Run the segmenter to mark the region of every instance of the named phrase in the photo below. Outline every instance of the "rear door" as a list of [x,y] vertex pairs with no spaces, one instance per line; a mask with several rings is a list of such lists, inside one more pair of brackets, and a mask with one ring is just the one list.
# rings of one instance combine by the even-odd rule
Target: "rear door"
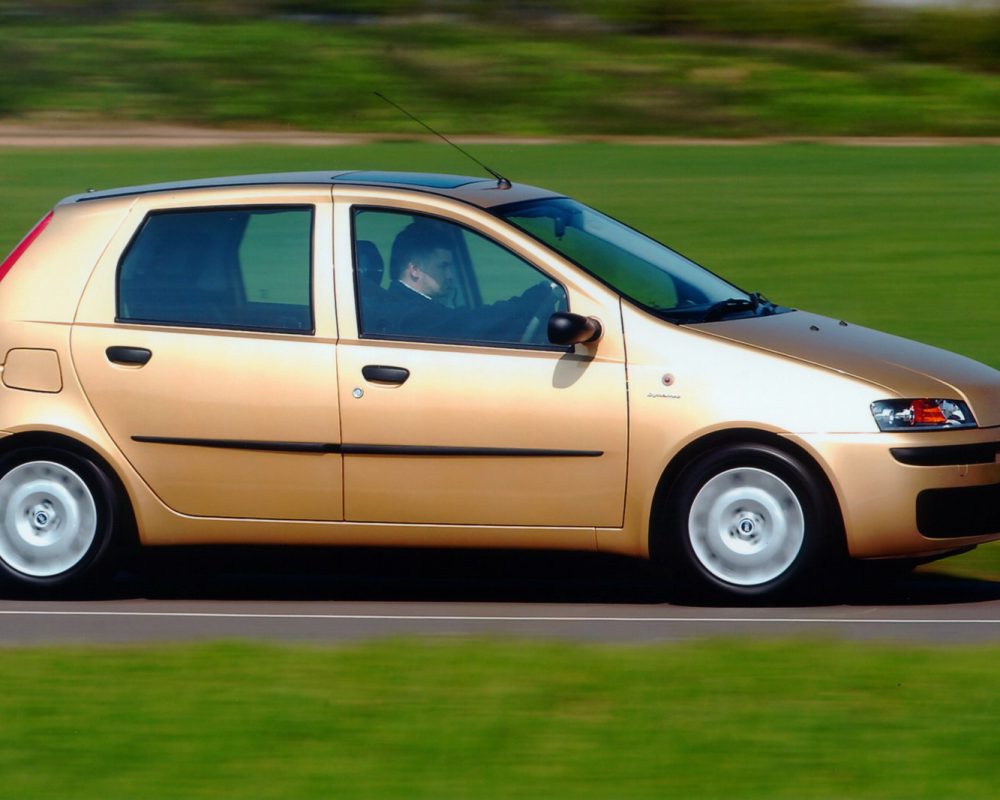
[[232,191],[192,199],[184,194],[141,196],[87,286],[72,332],[72,355],[83,389],[113,440],[160,499],[176,512],[200,516],[308,520],[343,519],[342,486],[332,278],[330,189],[255,188],[252,200]]

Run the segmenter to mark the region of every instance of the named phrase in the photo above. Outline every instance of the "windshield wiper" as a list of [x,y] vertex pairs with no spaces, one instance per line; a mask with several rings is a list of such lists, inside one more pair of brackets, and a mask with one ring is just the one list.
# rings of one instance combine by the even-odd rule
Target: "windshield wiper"
[[716,321],[729,314],[747,311],[759,312],[763,316],[773,314],[775,306],[759,292],[753,292],[746,298],[729,298],[713,303],[702,313],[701,322],[708,322]]

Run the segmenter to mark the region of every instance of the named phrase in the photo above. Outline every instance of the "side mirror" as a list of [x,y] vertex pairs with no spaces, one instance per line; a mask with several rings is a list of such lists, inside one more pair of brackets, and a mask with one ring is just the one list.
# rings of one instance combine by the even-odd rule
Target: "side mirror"
[[598,319],[567,312],[556,312],[549,317],[547,332],[550,343],[563,346],[595,342],[602,336],[603,331],[601,323]]

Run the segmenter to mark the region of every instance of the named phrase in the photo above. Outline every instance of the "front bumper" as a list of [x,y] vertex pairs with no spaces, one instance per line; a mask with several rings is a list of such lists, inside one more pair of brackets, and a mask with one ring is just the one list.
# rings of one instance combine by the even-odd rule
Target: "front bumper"
[[1000,538],[1000,427],[970,430],[856,434],[800,434],[786,437],[811,453],[825,471],[835,491],[842,512],[849,553],[855,558],[879,558],[929,555]]

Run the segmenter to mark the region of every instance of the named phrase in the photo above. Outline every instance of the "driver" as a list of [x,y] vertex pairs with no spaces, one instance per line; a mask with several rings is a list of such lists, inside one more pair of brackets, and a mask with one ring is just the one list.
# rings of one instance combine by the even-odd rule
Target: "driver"
[[390,262],[389,311],[385,333],[432,338],[465,339],[488,341],[517,341],[548,298],[554,307],[556,296],[554,286],[545,280],[516,297],[475,308],[453,308],[445,304],[457,288],[455,259],[446,234],[437,223],[430,220],[416,220],[398,234],[393,244]]
[[455,289],[453,255],[451,249],[444,244],[445,240],[432,221],[415,221],[397,235],[393,245],[390,263],[390,294],[403,302],[409,301],[421,306],[420,301],[445,301]]

